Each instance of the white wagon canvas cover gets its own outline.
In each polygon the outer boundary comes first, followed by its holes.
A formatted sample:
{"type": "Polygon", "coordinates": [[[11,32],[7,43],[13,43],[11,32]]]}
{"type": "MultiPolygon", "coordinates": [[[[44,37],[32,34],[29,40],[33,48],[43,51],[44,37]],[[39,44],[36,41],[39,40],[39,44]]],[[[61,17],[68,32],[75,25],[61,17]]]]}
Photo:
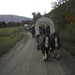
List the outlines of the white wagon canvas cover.
{"type": "Polygon", "coordinates": [[[55,31],[55,29],[53,21],[49,18],[46,17],[42,17],[38,19],[35,24],[35,33],[36,35],[40,34],[39,27],[39,26],[43,24],[46,28],[47,25],[49,25],[50,29],[50,34],[54,33],[55,31]]]}

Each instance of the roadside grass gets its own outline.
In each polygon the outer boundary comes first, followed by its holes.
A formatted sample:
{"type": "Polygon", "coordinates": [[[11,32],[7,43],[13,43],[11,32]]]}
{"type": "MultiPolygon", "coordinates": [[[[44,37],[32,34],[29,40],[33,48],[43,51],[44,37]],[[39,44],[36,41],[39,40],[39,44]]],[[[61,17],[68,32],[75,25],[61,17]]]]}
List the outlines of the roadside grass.
{"type": "Polygon", "coordinates": [[[20,27],[10,27],[4,28],[0,28],[0,33],[5,32],[10,32],[8,31],[13,32],[14,29],[22,28],[22,26],[18,26],[20,27]]]}
{"type": "Polygon", "coordinates": [[[19,27],[19,28],[18,27],[11,27],[11,28],[0,28],[0,34],[2,34],[3,33],[4,35],[2,35],[0,36],[0,57],[9,51],[14,46],[15,46],[18,41],[20,41],[22,38],[23,37],[22,27],[19,27]],[[13,31],[15,30],[18,31],[19,30],[20,31],[15,33],[16,35],[15,36],[13,31]],[[7,36],[7,33],[11,34],[11,35],[7,36]],[[6,34],[4,34],[5,32],[6,34]],[[19,29],[20,29],[20,30],[19,29]]]}
{"type": "MultiPolygon", "coordinates": [[[[72,32],[70,33],[68,29],[66,29],[60,32],[60,34],[61,46],[66,50],[74,57],[75,57],[75,34],[74,36],[75,32],[74,33],[72,32]]],[[[73,29],[72,30],[73,32],[73,29]]]]}
{"type": "Polygon", "coordinates": [[[75,45],[72,43],[68,41],[62,41],[62,44],[61,44],[63,48],[67,50],[69,53],[75,56],[75,45]]]}

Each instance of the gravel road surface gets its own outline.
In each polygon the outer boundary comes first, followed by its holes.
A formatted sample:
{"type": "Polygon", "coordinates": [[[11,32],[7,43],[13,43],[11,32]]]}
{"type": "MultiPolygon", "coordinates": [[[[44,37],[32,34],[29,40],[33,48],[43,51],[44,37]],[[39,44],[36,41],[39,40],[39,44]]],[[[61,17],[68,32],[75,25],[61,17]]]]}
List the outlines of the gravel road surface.
{"type": "Polygon", "coordinates": [[[12,49],[6,54],[2,57],[0,59],[0,75],[75,75],[75,59],[66,51],[62,48],[61,49],[61,55],[60,60],[56,60],[54,57],[53,59],[50,55],[47,61],[43,61],[42,59],[42,55],[41,51],[38,51],[36,46],[37,46],[36,38],[32,38],[32,35],[28,32],[27,32],[22,40],[12,49]]]}

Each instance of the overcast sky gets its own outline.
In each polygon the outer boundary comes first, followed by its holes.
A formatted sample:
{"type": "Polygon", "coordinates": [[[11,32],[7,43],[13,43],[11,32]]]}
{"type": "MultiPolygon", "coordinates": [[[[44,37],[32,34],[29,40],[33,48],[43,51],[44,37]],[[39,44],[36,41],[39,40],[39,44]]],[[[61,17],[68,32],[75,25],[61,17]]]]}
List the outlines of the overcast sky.
{"type": "Polygon", "coordinates": [[[27,17],[28,17],[32,18],[33,16],[32,17],[32,12],[36,12],[36,13],[40,12],[42,15],[46,12],[47,13],[52,10],[51,5],[52,2],[56,0],[0,0],[0,15],[4,15],[5,13],[5,15],[9,14],[22,16],[27,17]]]}

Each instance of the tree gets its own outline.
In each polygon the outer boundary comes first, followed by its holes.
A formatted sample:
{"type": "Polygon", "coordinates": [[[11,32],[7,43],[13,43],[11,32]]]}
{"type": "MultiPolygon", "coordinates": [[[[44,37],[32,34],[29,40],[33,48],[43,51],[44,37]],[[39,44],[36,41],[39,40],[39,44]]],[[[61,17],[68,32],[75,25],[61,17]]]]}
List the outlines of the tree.
{"type": "Polygon", "coordinates": [[[3,21],[4,22],[0,22],[0,26],[1,28],[5,28],[6,27],[6,23],[3,21]]]}
{"type": "Polygon", "coordinates": [[[53,10],[54,9],[68,1],[69,0],[55,0],[57,1],[51,3],[52,5],[53,10]]]}
{"type": "Polygon", "coordinates": [[[33,17],[33,25],[35,22],[36,13],[34,12],[32,13],[33,17]]]}
{"type": "Polygon", "coordinates": [[[20,25],[23,26],[25,24],[27,24],[31,25],[32,24],[32,20],[25,20],[21,22],[20,25]]]}
{"type": "Polygon", "coordinates": [[[8,22],[7,25],[9,27],[15,27],[16,25],[16,23],[14,22],[8,22]]]}
{"type": "Polygon", "coordinates": [[[33,17],[33,24],[35,24],[36,20],[41,17],[41,15],[38,11],[37,15],[35,12],[32,13],[33,17]]]}
{"type": "Polygon", "coordinates": [[[58,7],[57,2],[52,2],[51,4],[53,9],[57,8],[58,7]]]}

